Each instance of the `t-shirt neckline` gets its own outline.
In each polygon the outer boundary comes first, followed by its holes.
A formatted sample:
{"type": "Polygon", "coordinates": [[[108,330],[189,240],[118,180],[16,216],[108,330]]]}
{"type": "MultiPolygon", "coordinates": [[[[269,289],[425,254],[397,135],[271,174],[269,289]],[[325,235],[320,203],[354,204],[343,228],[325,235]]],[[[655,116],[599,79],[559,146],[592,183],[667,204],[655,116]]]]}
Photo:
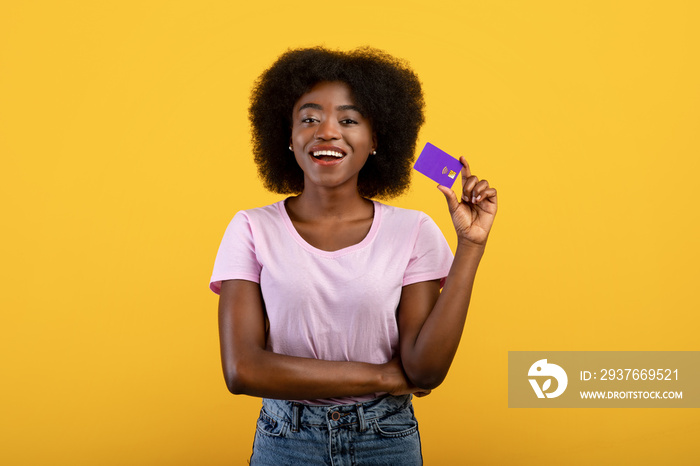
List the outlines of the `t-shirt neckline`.
{"type": "Polygon", "coordinates": [[[382,204],[377,201],[373,200],[374,212],[372,224],[368,233],[360,242],[350,246],[333,251],[328,251],[317,248],[308,243],[298,232],[294,226],[285,207],[286,198],[277,203],[278,210],[290,235],[306,250],[315,254],[327,257],[336,257],[356,251],[363,248],[372,242],[378,231],[381,221],[382,210],[381,208],[382,204]]]}

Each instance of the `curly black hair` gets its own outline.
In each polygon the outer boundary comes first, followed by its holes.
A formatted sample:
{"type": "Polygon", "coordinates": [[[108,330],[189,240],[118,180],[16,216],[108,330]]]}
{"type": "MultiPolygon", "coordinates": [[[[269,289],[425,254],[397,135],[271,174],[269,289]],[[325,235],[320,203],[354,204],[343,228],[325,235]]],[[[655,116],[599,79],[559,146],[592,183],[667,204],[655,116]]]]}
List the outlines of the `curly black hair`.
{"type": "Polygon", "coordinates": [[[330,50],[322,47],[289,50],[280,56],[270,68],[263,72],[255,83],[252,91],[249,118],[252,125],[252,137],[254,154],[259,174],[268,190],[282,194],[297,194],[302,192],[304,183],[303,173],[288,149],[291,133],[293,108],[298,99],[318,83],[328,81],[344,81],[350,88],[355,102],[369,120],[377,138],[377,154],[370,156],[358,176],[358,192],[365,197],[391,198],[402,194],[409,186],[412,162],[419,130],[424,121],[424,102],[420,81],[406,62],[378,49],[363,47],[347,52],[330,50]]]}

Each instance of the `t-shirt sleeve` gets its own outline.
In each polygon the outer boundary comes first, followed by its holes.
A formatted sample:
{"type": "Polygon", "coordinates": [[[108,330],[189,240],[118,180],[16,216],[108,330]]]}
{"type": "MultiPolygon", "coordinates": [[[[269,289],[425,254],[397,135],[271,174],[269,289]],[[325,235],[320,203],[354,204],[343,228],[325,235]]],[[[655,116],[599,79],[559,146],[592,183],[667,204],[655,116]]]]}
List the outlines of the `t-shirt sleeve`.
{"type": "Polygon", "coordinates": [[[419,282],[440,279],[440,287],[442,287],[452,265],[453,255],[445,238],[438,226],[429,216],[422,214],[413,248],[403,279],[403,286],[419,282]]]}
{"type": "Polygon", "coordinates": [[[249,216],[242,210],[236,214],[229,224],[225,232],[216,257],[212,275],[210,281],[210,289],[219,295],[222,280],[237,279],[242,279],[260,283],[261,265],[258,261],[249,216]]]}

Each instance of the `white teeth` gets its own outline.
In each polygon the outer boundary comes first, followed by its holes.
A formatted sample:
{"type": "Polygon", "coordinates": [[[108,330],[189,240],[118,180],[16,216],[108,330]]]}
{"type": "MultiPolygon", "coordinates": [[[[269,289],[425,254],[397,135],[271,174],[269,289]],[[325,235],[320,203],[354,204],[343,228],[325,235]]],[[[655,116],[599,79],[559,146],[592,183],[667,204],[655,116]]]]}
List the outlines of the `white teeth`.
{"type": "Polygon", "coordinates": [[[311,153],[314,157],[325,156],[331,156],[339,158],[343,157],[343,154],[339,152],[327,150],[323,150],[319,151],[315,151],[311,153]]]}

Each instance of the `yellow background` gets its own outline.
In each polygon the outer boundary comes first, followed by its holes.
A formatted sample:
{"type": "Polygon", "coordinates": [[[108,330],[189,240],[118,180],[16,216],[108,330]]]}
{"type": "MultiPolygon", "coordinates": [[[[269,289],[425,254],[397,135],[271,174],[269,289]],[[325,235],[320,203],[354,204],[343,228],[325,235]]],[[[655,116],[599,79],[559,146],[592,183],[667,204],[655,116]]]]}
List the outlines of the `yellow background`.
{"type": "MultiPolygon", "coordinates": [[[[208,290],[208,280],[222,233],[234,212],[281,199],[262,190],[251,159],[247,107],[252,82],[285,48],[321,44],[345,49],[368,44],[409,60],[424,83],[428,117],[418,144],[430,141],[454,155],[466,155],[475,173],[499,189],[500,209],[479,274],[461,347],[445,384],[416,404],[427,465],[657,464],[695,464],[700,420],[694,409],[507,409],[507,350],[699,350],[697,287],[700,231],[698,177],[700,146],[699,2],[691,1],[369,1],[335,2],[119,1],[1,1],[0,6],[1,301],[0,463],[10,465],[243,465],[250,453],[259,400],[227,393],[220,368],[216,316],[217,297],[208,290]]],[[[431,181],[415,175],[412,191],[392,204],[424,210],[436,220],[453,246],[454,238],[444,200],[431,181]]]]}

